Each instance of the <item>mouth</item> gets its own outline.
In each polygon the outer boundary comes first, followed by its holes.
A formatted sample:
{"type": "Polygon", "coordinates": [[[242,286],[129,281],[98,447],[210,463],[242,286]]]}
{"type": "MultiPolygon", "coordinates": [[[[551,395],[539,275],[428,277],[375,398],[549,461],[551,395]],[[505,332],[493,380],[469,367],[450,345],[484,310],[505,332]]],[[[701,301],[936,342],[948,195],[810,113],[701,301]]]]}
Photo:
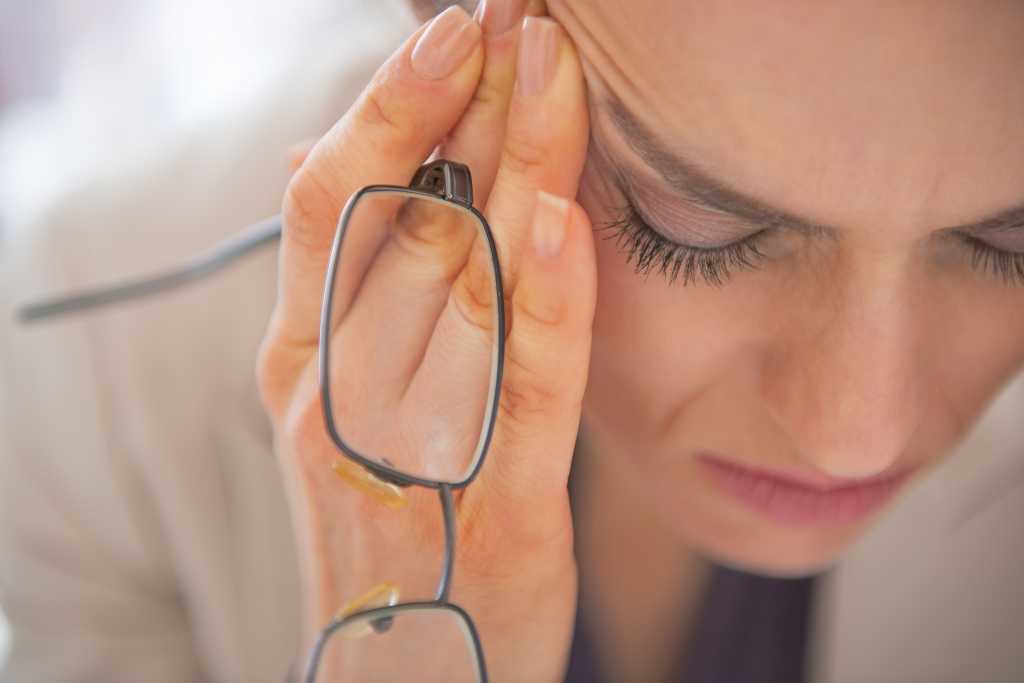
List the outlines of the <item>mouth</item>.
{"type": "Polygon", "coordinates": [[[782,472],[747,465],[711,453],[699,453],[696,460],[718,487],[760,514],[777,522],[795,526],[846,525],[862,520],[884,505],[911,476],[913,469],[908,468],[859,479],[837,479],[821,473],[803,472],[782,472]]]}

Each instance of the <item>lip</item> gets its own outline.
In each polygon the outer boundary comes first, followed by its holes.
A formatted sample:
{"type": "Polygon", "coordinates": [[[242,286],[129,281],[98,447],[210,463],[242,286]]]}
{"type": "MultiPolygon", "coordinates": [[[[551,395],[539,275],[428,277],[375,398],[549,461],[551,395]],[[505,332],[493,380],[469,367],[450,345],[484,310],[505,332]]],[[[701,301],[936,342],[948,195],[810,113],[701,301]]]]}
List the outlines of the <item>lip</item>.
{"type": "Polygon", "coordinates": [[[697,461],[717,486],[757,512],[775,521],[788,525],[805,526],[850,524],[865,518],[886,503],[909,478],[913,470],[908,468],[860,479],[841,479],[818,473],[803,471],[780,471],[747,465],[712,453],[698,453],[697,461]]]}

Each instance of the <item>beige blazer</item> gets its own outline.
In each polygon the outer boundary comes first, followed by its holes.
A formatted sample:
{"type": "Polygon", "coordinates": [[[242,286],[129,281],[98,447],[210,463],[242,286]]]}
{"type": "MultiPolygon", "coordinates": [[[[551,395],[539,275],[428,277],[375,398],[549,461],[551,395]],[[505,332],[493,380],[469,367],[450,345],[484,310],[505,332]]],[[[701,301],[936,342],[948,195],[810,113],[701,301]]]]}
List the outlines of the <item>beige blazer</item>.
{"type": "MultiPolygon", "coordinates": [[[[296,655],[299,595],[294,547],[267,421],[258,402],[253,369],[255,356],[275,295],[275,254],[271,248],[210,281],[171,295],[53,324],[23,329],[12,324],[12,306],[29,298],[166,267],[277,209],[286,180],[285,149],[291,142],[322,133],[340,115],[381,61],[414,26],[412,18],[389,1],[362,5],[349,31],[317,47],[266,94],[263,103],[165,145],[141,151],[76,190],[59,196],[32,224],[7,235],[0,251],[0,601],[13,627],[13,645],[0,681],[279,682],[296,655]]],[[[909,682],[1024,682],[1024,418],[1024,379],[1010,385],[951,463],[899,503],[893,514],[849,555],[823,587],[816,609],[812,646],[813,679],[824,683],[909,682]]]]}

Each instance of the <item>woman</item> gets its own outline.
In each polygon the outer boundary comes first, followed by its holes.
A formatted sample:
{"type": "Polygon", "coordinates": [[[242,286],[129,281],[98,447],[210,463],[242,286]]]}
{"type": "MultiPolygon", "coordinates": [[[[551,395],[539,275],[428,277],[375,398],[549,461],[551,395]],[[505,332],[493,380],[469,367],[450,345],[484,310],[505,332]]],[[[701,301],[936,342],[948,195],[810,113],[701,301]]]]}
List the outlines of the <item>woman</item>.
{"type": "MultiPolygon", "coordinates": [[[[297,659],[338,606],[437,545],[424,531],[437,520],[390,513],[360,492],[346,490],[329,467],[336,454],[323,429],[315,380],[317,322],[326,263],[339,210],[351,192],[368,183],[404,184],[430,152],[466,163],[473,170],[475,201],[495,231],[511,312],[501,407],[486,466],[459,500],[455,600],[475,618],[493,680],[551,681],[602,675],[607,679],[793,680],[809,656],[821,680],[1015,680],[1024,666],[1012,645],[1022,598],[1009,584],[988,594],[978,585],[1019,565],[1020,482],[1008,491],[986,478],[992,500],[975,510],[979,488],[957,498],[958,513],[993,526],[938,538],[935,516],[952,508],[933,488],[926,508],[909,496],[964,470],[937,471],[1024,360],[1022,197],[1024,88],[1019,82],[1021,5],[965,3],[721,5],[555,1],[547,4],[490,0],[475,21],[459,9],[449,9],[403,42],[337,124],[310,151],[287,186],[275,308],[260,351],[258,379],[289,501],[303,611],[272,637],[250,604],[265,595],[235,596],[227,616],[200,621],[198,650],[211,678],[239,681],[238,648],[287,639],[297,659]],[[763,576],[809,577],[834,564],[889,511],[903,517],[897,541],[871,556],[886,576],[877,582],[869,569],[810,604],[810,583],[732,575],[712,563],[763,576]],[[726,614],[722,587],[756,605],[778,603],[766,630],[740,616],[716,636],[706,624],[726,614]],[[943,561],[984,537],[965,573],[943,561]],[[824,634],[805,622],[853,595],[846,618],[817,616],[824,634]],[[895,642],[872,638],[889,620],[912,627],[895,642]],[[907,595],[907,585],[920,588],[902,613],[887,595],[907,595]]],[[[177,554],[197,540],[167,527],[155,549],[115,563],[172,587],[207,569],[177,554]],[[170,561],[175,571],[146,569],[170,561]]],[[[264,558],[250,542],[239,552],[217,555],[238,566],[185,600],[197,612],[264,558]]],[[[191,487],[222,493],[185,468],[165,478],[146,468],[158,511],[191,487]]],[[[223,523],[222,540],[258,521],[236,516],[223,523]]],[[[224,477],[234,501],[258,500],[233,477],[224,477]]],[[[970,456],[978,467],[1009,451],[978,447],[970,456]]],[[[239,502],[235,515],[265,514],[239,502]]]]}
{"type": "MultiPolygon", "coordinates": [[[[403,47],[339,125],[315,147],[290,184],[285,203],[280,297],[261,360],[262,391],[275,423],[279,455],[296,483],[292,495],[300,547],[310,548],[305,580],[310,629],[326,622],[345,595],[386,572],[386,566],[343,558],[373,556],[381,541],[332,537],[333,519],[376,521],[381,513],[332,495],[315,385],[300,380],[311,372],[324,258],[342,202],[363,183],[402,182],[441,139],[440,156],[467,162],[477,175],[477,203],[497,228],[512,309],[504,396],[488,465],[460,501],[459,603],[476,615],[496,680],[555,680],[561,675],[572,634],[578,561],[592,609],[596,648],[613,680],[660,680],[674,668],[676,634],[689,630],[708,557],[761,572],[803,575],[829,565],[865,529],[884,502],[936,466],[1021,361],[1024,319],[1016,315],[1021,277],[1019,160],[1004,146],[1016,116],[993,100],[980,120],[974,102],[1023,92],[1012,85],[978,86],[978,72],[1014,73],[1001,50],[986,57],[977,40],[952,57],[948,43],[968,21],[980,30],[997,16],[957,16],[953,25],[923,25],[910,7],[882,20],[877,11],[810,10],[813,32],[778,8],[740,11],[635,6],[624,18],[608,3],[550,3],[552,19],[526,19],[512,83],[512,3],[483,8],[494,37],[481,47],[475,23],[453,8],[403,47]],[[581,406],[583,428],[576,483],[581,524],[573,527],[566,487],[581,406]],[[974,85],[970,105],[950,77],[949,61],[974,85]],[[592,223],[616,226],[618,240],[591,241],[592,223]],[[1006,178],[981,189],[974,178],[1006,178]],[[500,563],[517,568],[510,577],[494,570],[500,563]],[[638,278],[656,269],[667,281],[638,278]]],[[[482,298],[456,282],[453,291],[470,301],[482,298]]],[[[422,527],[409,515],[410,544],[422,527]]]]}

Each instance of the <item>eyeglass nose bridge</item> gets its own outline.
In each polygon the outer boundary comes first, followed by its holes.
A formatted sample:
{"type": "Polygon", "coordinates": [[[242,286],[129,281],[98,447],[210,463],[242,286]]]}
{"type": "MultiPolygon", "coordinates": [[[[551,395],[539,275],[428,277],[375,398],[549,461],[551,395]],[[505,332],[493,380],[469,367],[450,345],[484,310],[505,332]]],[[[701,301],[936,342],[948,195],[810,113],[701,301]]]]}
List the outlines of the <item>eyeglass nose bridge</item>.
{"type": "Polygon", "coordinates": [[[468,206],[472,206],[473,200],[471,175],[469,168],[464,164],[443,159],[439,159],[422,165],[417,171],[410,184],[410,188],[435,194],[447,200],[468,206]]]}

